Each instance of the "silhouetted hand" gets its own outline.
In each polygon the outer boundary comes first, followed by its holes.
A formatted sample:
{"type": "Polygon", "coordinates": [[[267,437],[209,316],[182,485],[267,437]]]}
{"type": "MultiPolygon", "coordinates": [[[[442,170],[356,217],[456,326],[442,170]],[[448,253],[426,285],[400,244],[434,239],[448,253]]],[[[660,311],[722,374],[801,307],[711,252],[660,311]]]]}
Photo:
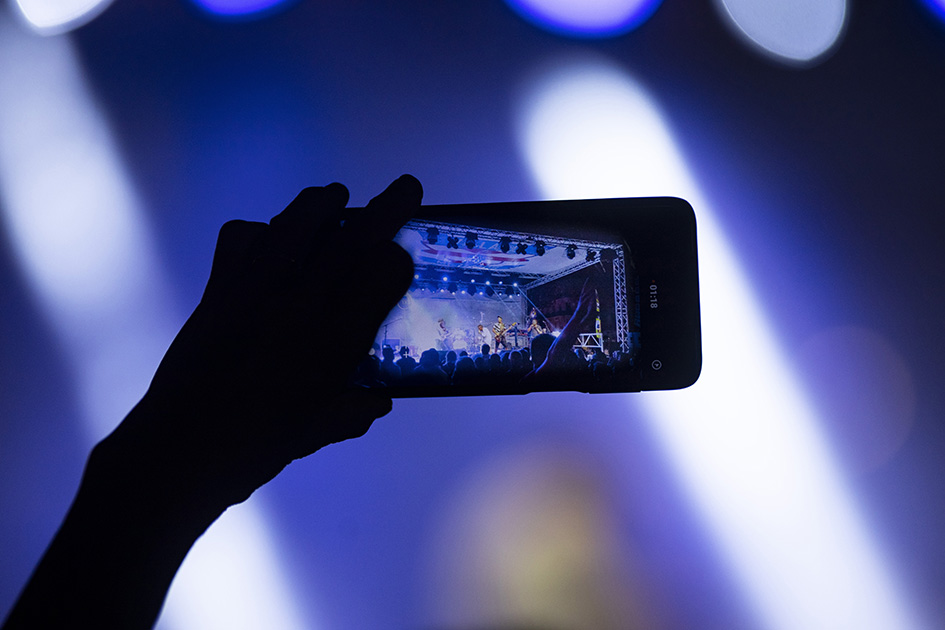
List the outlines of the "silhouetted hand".
{"type": "Polygon", "coordinates": [[[352,371],[366,355],[383,320],[412,282],[413,265],[408,253],[390,240],[419,207],[423,190],[416,178],[403,176],[342,225],[342,214],[348,199],[348,190],[339,184],[305,190],[268,224],[232,220],[221,228],[208,284],[202,300],[165,355],[145,397],[113,438],[124,451],[153,454],[156,470],[201,492],[205,500],[218,500],[228,505],[243,500],[292,461],[329,444],[364,434],[375,419],[391,410],[390,398],[348,386],[352,371]]]}
{"type": "Polygon", "coordinates": [[[268,224],[232,220],[221,228],[208,285],[201,301],[166,353],[146,395],[114,432],[93,448],[76,498],[64,522],[4,625],[4,629],[52,627],[151,627],[174,575],[193,543],[228,506],[244,500],[292,461],[331,443],[362,435],[376,418],[391,410],[390,398],[348,386],[355,367],[366,355],[382,321],[408,288],[413,276],[413,261],[391,238],[419,207],[423,191],[417,179],[404,175],[357,213],[342,221],[349,192],[340,184],[307,189],[268,224]]]}

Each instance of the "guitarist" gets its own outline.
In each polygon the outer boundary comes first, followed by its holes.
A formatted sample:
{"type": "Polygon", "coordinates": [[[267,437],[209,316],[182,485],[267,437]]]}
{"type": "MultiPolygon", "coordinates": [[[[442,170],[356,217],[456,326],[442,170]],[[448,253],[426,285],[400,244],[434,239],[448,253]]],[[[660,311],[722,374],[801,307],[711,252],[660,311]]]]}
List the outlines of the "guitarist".
{"type": "Polygon", "coordinates": [[[494,348],[497,352],[500,345],[507,351],[509,348],[506,338],[506,333],[517,325],[516,323],[509,327],[506,327],[502,319],[501,315],[497,315],[497,322],[493,325],[494,348]]]}

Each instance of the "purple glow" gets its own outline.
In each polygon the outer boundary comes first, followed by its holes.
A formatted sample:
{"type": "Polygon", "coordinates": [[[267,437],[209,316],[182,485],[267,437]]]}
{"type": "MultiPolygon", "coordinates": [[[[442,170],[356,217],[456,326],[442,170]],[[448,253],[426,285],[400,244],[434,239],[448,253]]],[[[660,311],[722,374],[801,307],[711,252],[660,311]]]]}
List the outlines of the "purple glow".
{"type": "Polygon", "coordinates": [[[250,16],[254,14],[270,11],[280,6],[287,6],[292,0],[193,0],[198,7],[206,11],[217,15],[229,17],[237,17],[250,16]]]}
{"type": "Polygon", "coordinates": [[[928,6],[930,10],[940,18],[945,20],[945,0],[922,0],[928,6]]]}
{"type": "Polygon", "coordinates": [[[619,35],[629,32],[644,22],[656,11],[662,0],[587,0],[578,3],[570,0],[505,0],[509,6],[527,20],[540,27],[563,35],[583,37],[606,37],[619,35]]]}

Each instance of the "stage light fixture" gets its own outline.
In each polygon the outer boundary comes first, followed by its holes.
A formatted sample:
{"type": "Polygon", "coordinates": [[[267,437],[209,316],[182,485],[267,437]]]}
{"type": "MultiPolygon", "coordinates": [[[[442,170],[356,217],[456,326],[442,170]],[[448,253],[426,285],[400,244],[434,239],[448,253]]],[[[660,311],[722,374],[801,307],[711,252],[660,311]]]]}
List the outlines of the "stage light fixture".
{"type": "Polygon", "coordinates": [[[453,294],[455,294],[458,289],[457,283],[453,282],[448,285],[448,290],[453,294]]]}
{"type": "Polygon", "coordinates": [[[432,245],[437,244],[439,235],[439,231],[437,227],[432,227],[427,229],[426,234],[427,232],[427,242],[432,245]]]}
{"type": "Polygon", "coordinates": [[[508,285],[505,289],[505,295],[511,297],[515,295],[514,287],[509,286],[508,285]]]}
{"type": "Polygon", "coordinates": [[[473,249],[476,245],[478,239],[478,235],[473,232],[467,232],[465,235],[465,245],[467,249],[473,249]]]}
{"type": "Polygon", "coordinates": [[[596,252],[592,250],[588,249],[586,254],[585,261],[588,262],[594,262],[596,258],[596,252]]]}
{"type": "Polygon", "coordinates": [[[510,250],[510,245],[511,241],[510,237],[501,237],[500,239],[499,246],[502,253],[508,253],[510,250]]]}
{"type": "Polygon", "coordinates": [[[447,236],[447,248],[458,249],[459,245],[459,236],[447,236]]]}
{"type": "Polygon", "coordinates": [[[443,282],[447,282],[449,280],[448,276],[443,276],[442,279],[443,282]]]}
{"type": "Polygon", "coordinates": [[[568,259],[574,259],[576,254],[576,250],[577,248],[575,244],[571,244],[566,247],[566,255],[568,259]]]}
{"type": "Polygon", "coordinates": [[[485,294],[490,297],[495,295],[495,292],[491,286],[487,286],[485,290],[485,294]]]}
{"type": "Polygon", "coordinates": [[[535,247],[536,254],[539,256],[544,256],[546,249],[546,245],[544,241],[540,240],[536,242],[535,247]]]}
{"type": "Polygon", "coordinates": [[[518,254],[523,255],[527,253],[527,244],[524,242],[519,242],[516,247],[516,254],[518,254]]]}

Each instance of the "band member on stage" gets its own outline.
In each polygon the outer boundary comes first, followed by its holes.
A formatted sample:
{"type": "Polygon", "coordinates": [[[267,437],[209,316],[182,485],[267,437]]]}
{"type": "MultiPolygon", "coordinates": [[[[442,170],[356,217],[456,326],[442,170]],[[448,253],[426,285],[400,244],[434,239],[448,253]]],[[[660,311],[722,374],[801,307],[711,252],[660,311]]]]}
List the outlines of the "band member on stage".
{"type": "Polygon", "coordinates": [[[438,321],[438,329],[437,329],[439,349],[447,351],[453,349],[452,335],[446,326],[444,318],[440,318],[438,321]]]}
{"type": "Polygon", "coordinates": [[[489,334],[484,328],[483,324],[479,323],[477,327],[475,334],[475,348],[477,352],[482,345],[488,345],[493,341],[489,334]]]}
{"type": "Polygon", "coordinates": [[[546,321],[543,316],[539,315],[536,308],[532,308],[529,317],[529,325],[526,330],[529,341],[535,336],[549,332],[546,321]]]}
{"type": "Polygon", "coordinates": [[[507,350],[508,348],[508,344],[505,336],[508,329],[503,322],[501,315],[498,315],[496,324],[493,327],[494,348],[497,352],[500,345],[507,350]]]}

